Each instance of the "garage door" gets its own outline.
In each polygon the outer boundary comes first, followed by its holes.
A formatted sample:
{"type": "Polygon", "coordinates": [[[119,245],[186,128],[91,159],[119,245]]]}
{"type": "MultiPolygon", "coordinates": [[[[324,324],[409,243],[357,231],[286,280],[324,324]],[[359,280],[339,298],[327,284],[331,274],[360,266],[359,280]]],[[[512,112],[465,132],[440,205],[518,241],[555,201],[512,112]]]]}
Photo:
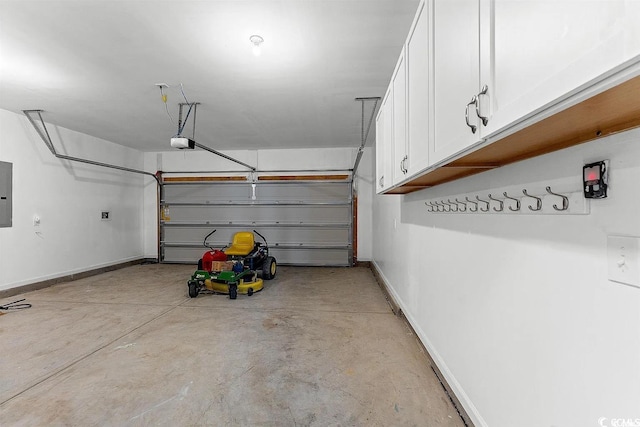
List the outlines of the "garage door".
{"type": "Polygon", "coordinates": [[[352,230],[352,196],[350,175],[311,176],[285,177],[260,176],[252,181],[244,177],[166,178],[162,179],[160,209],[160,262],[173,263],[196,263],[204,251],[203,240],[208,233],[217,230],[206,242],[221,249],[230,242],[234,233],[240,231],[255,230],[266,238],[272,255],[276,257],[278,264],[344,266],[351,265],[353,259],[352,230]]]}

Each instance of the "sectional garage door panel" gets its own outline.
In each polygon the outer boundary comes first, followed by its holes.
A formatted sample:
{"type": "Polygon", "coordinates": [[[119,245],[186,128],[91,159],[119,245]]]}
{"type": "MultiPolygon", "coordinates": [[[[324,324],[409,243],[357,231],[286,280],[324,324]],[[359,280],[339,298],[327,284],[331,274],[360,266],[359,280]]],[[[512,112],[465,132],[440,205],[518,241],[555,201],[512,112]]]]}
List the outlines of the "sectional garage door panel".
{"type": "Polygon", "coordinates": [[[245,182],[219,182],[214,181],[205,183],[197,183],[189,182],[170,184],[164,183],[164,198],[174,203],[214,203],[228,201],[262,201],[273,202],[296,201],[304,203],[309,202],[346,201],[350,199],[350,185],[346,182],[288,181],[268,182],[264,181],[255,183],[255,194],[251,183],[245,182]]]}
{"type": "MultiPolygon", "coordinates": [[[[348,258],[349,254],[347,249],[327,249],[320,251],[313,249],[285,249],[277,247],[270,247],[270,254],[276,258],[279,264],[313,266],[348,266],[349,264],[344,262],[348,258]]],[[[165,247],[165,263],[178,263],[191,264],[195,265],[202,256],[204,248],[165,247]]]]}
{"type": "MultiPolygon", "coordinates": [[[[166,226],[165,231],[165,238],[166,246],[195,246],[204,249],[203,240],[206,235],[215,229],[215,233],[207,239],[207,244],[215,248],[221,248],[229,244],[235,231],[255,230],[264,236],[271,247],[280,246],[303,246],[343,247],[348,239],[350,230],[346,227],[341,228],[333,227],[323,227],[319,229],[315,227],[298,227],[294,228],[272,227],[242,227],[176,227],[166,226]]],[[[258,242],[262,240],[258,237],[258,242]]]]}
{"type": "Polygon", "coordinates": [[[268,201],[286,201],[313,202],[328,202],[349,200],[350,196],[350,187],[342,183],[307,183],[307,185],[297,182],[292,182],[270,183],[261,182],[256,190],[256,199],[268,201]]]}
{"type": "Polygon", "coordinates": [[[274,249],[273,253],[280,264],[297,265],[326,266],[347,266],[350,264],[343,261],[348,258],[348,253],[347,249],[333,249],[320,251],[316,250],[286,249],[275,248],[274,249]]]}
{"type": "Polygon", "coordinates": [[[160,250],[162,262],[187,263],[193,264],[201,257],[204,250],[203,238],[215,228],[216,232],[206,242],[213,247],[222,248],[230,242],[234,233],[238,231],[255,230],[265,237],[272,253],[280,264],[301,265],[327,265],[344,266],[351,265],[353,258],[352,237],[353,233],[351,189],[351,179],[337,180],[296,180],[244,182],[181,182],[163,183],[161,202],[161,231],[160,250]]]}
{"type": "Polygon", "coordinates": [[[173,203],[190,203],[203,204],[208,202],[241,201],[248,201],[251,197],[251,188],[246,182],[236,183],[233,182],[221,184],[223,183],[209,182],[211,183],[195,183],[163,184],[164,199],[173,203]]]}
{"type": "Polygon", "coordinates": [[[333,223],[344,224],[349,222],[351,209],[350,204],[344,204],[338,205],[316,205],[312,206],[304,205],[260,205],[256,204],[236,205],[181,205],[169,204],[165,212],[171,218],[166,224],[191,224],[195,223],[202,224],[280,224],[301,224],[329,224],[333,223]]]}

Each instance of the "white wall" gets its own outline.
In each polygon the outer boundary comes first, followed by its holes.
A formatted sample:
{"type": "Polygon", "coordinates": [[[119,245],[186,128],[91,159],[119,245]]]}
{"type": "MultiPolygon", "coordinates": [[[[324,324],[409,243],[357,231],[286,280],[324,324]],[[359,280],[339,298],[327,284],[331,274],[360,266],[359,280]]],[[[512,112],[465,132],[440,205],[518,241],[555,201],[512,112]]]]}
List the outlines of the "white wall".
{"type": "MultiPolygon", "coordinates": [[[[143,257],[142,196],[144,186],[155,186],[155,180],[150,177],[61,160],[53,157],[25,116],[0,109],[0,160],[13,163],[13,227],[0,229],[0,290],[93,269],[143,257]],[[112,221],[101,221],[101,210],[110,210],[112,221]],[[41,217],[41,225],[34,228],[33,215],[41,217]]],[[[140,169],[143,165],[142,153],[112,143],[48,124],[48,130],[59,153],[140,169]]]]}
{"type": "MultiPolygon", "coordinates": [[[[0,289],[7,289],[136,259],[157,257],[157,201],[155,180],[151,177],[57,159],[49,151],[25,116],[0,109],[0,161],[13,162],[13,227],[0,229],[0,289]],[[101,221],[101,210],[110,210],[111,221],[101,221]],[[41,225],[34,228],[33,219],[35,215],[41,217],[41,225]]],[[[48,124],[49,132],[59,153],[154,172],[158,170],[230,170],[245,171],[243,167],[203,151],[171,151],[144,153],[86,135],[48,124]]],[[[234,151],[227,154],[263,169],[351,169],[357,150],[350,148],[330,149],[234,151]]],[[[359,223],[358,248],[360,260],[371,260],[371,186],[373,170],[372,149],[366,149],[359,168],[356,184],[359,190],[359,223]]]]}
{"type": "MultiPolygon", "coordinates": [[[[326,149],[301,149],[225,151],[222,153],[262,170],[326,170],[330,169],[345,170],[353,167],[357,150],[353,148],[330,148],[326,149]]],[[[246,175],[247,169],[242,166],[208,152],[199,150],[168,151],[144,153],[145,171],[237,171],[246,175]]],[[[372,218],[371,214],[373,170],[372,148],[368,148],[363,155],[356,178],[359,197],[358,219],[360,232],[358,234],[358,260],[371,260],[371,228],[372,218]]],[[[153,258],[158,257],[157,244],[157,199],[155,189],[146,187],[144,195],[144,214],[145,222],[144,252],[146,257],[153,258]]],[[[168,176],[180,176],[176,174],[168,176]]]]}
{"type": "Polygon", "coordinates": [[[607,281],[607,234],[640,236],[640,142],[640,129],[603,139],[404,196],[382,195],[374,198],[373,239],[374,261],[402,308],[477,425],[497,427],[528,426],[598,426],[601,416],[608,427],[612,418],[640,419],[640,289],[607,281]],[[544,189],[545,184],[568,183],[580,191],[582,164],[610,158],[610,190],[608,199],[591,201],[591,214],[563,216],[553,215],[427,214],[424,200],[477,191],[485,194],[503,186],[544,189]]]}

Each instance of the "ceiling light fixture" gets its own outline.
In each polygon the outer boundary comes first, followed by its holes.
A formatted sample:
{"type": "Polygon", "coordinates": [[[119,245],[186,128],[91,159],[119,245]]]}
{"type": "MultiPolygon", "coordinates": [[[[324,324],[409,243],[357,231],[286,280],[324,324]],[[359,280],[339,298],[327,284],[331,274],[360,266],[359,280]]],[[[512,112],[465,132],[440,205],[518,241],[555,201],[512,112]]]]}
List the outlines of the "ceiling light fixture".
{"type": "Polygon", "coordinates": [[[264,41],[263,37],[262,37],[258,35],[251,35],[249,39],[251,43],[253,43],[254,47],[253,45],[252,51],[255,56],[260,56],[261,52],[260,46],[264,41]]]}

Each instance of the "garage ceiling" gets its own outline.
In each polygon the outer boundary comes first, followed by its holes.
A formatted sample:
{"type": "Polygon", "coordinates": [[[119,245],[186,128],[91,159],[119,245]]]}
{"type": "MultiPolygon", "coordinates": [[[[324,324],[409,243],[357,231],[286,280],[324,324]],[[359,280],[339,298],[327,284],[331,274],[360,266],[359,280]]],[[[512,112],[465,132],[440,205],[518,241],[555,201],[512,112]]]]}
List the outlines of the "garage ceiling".
{"type": "MultiPolygon", "coordinates": [[[[419,0],[326,0],[182,1],[0,0],[0,108],[18,112],[24,109],[43,109],[48,122],[144,151],[169,151],[169,138],[177,132],[178,102],[185,102],[179,87],[181,83],[188,101],[198,102],[196,136],[198,142],[216,149],[240,149],[354,147],[360,143],[361,106],[354,97],[383,96],[419,0]],[[254,56],[249,38],[253,33],[264,37],[260,57],[254,56]],[[167,113],[156,83],[167,83],[167,106],[174,124],[167,113]]],[[[190,126],[183,134],[191,135],[190,126]]]]}

